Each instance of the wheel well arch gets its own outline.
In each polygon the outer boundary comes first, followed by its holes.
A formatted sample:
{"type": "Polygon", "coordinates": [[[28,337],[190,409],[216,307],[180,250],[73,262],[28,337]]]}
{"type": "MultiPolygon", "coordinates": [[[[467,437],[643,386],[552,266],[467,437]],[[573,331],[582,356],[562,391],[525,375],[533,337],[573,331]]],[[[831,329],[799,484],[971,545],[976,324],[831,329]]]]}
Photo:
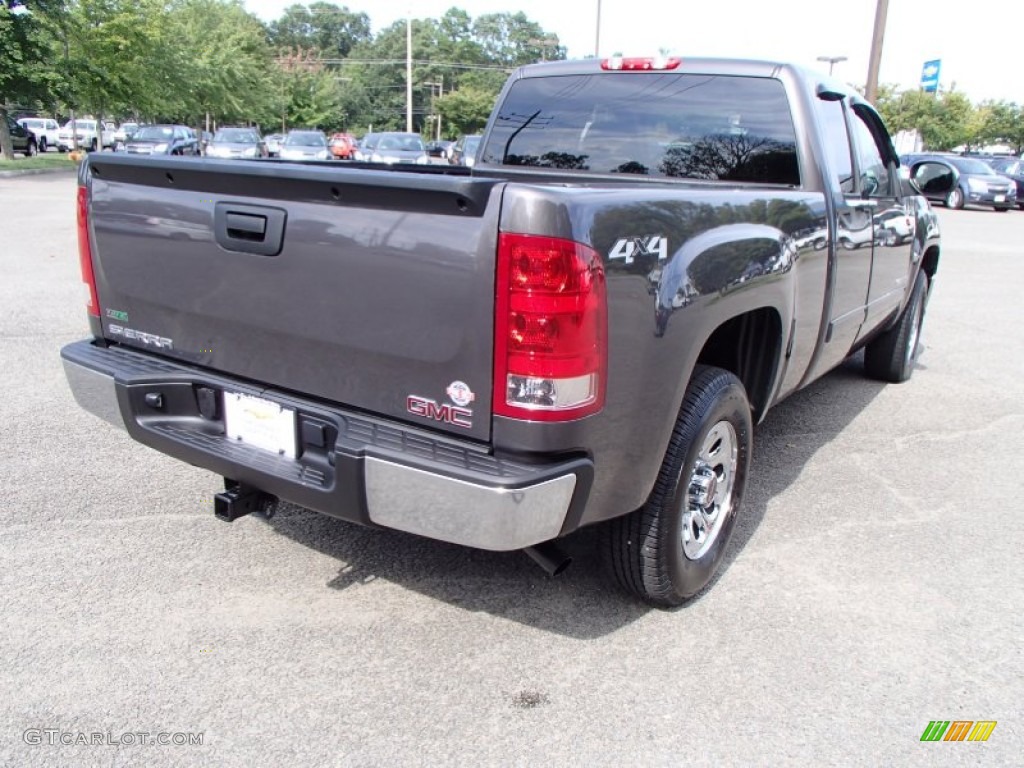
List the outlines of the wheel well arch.
{"type": "Polygon", "coordinates": [[[697,358],[697,363],[721,368],[730,371],[740,379],[747,392],[755,422],[759,420],[769,406],[782,352],[782,320],[778,311],[771,307],[761,307],[735,316],[719,325],[706,341],[697,358]]]}
{"type": "Polygon", "coordinates": [[[930,281],[934,279],[937,272],[940,252],[939,246],[933,245],[927,249],[922,258],[921,268],[928,277],[930,281]]]}

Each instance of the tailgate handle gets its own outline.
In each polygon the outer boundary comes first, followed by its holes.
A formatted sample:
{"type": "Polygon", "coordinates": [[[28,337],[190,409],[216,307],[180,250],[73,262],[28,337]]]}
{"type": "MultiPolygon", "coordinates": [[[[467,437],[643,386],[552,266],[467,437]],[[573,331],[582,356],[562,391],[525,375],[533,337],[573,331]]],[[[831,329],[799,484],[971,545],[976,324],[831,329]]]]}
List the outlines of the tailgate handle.
{"type": "Polygon", "coordinates": [[[227,212],[226,217],[226,228],[228,236],[237,239],[250,240],[262,242],[265,238],[267,221],[266,217],[247,214],[227,212]]]}
{"type": "Polygon", "coordinates": [[[283,209],[226,202],[218,202],[215,207],[214,227],[216,240],[221,247],[230,251],[272,256],[278,255],[282,250],[287,213],[283,209]]]}

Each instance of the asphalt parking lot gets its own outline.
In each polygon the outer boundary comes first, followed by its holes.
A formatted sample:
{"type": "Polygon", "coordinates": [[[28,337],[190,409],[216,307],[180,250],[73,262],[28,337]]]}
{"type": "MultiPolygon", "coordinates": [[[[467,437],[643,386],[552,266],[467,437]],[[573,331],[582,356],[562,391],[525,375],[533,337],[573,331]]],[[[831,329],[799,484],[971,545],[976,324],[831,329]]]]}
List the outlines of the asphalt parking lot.
{"type": "Polygon", "coordinates": [[[0,392],[0,488],[0,765],[594,765],[1021,765],[1024,752],[1024,403],[1024,245],[1024,212],[940,211],[946,246],[925,325],[921,364],[907,385],[886,386],[863,379],[855,359],[776,408],[757,432],[752,480],[727,566],[710,592],[676,612],[650,610],[611,590],[592,552],[594,534],[586,531],[569,542],[577,563],[552,581],[523,555],[471,551],[396,533],[367,531],[289,506],[269,521],[250,516],[227,526],[211,514],[220,478],[153,452],[76,407],[65,382],[57,351],[87,333],[74,230],[74,177],[63,174],[0,180],[0,392]],[[997,720],[985,743],[921,743],[922,731],[934,720],[997,720]],[[139,744],[157,734],[201,734],[202,744],[139,744]],[[101,744],[72,743],[101,732],[101,744]]]}

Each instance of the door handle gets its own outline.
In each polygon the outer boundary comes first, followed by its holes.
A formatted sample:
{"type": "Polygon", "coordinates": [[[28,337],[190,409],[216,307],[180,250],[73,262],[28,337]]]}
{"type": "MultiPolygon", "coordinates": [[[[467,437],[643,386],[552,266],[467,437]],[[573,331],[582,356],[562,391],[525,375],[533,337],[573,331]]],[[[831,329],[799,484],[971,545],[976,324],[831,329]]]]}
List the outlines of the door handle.
{"type": "Polygon", "coordinates": [[[227,202],[218,202],[215,206],[214,226],[216,242],[225,250],[260,255],[275,256],[282,252],[287,213],[284,209],[264,206],[256,206],[227,202]]]}

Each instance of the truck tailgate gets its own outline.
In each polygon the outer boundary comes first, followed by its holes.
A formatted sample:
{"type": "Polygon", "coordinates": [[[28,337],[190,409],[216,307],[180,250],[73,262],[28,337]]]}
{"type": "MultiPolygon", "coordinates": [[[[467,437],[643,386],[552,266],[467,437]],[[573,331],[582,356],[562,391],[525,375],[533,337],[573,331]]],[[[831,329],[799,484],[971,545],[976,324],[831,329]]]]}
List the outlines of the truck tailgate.
{"type": "Polygon", "coordinates": [[[94,265],[104,335],[107,339],[242,378],[482,440],[490,436],[495,259],[502,185],[498,180],[463,176],[286,163],[132,158],[108,154],[90,156],[90,219],[94,265]],[[453,419],[445,405],[461,405],[472,414],[453,419]]]}

